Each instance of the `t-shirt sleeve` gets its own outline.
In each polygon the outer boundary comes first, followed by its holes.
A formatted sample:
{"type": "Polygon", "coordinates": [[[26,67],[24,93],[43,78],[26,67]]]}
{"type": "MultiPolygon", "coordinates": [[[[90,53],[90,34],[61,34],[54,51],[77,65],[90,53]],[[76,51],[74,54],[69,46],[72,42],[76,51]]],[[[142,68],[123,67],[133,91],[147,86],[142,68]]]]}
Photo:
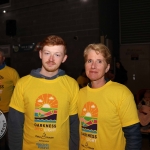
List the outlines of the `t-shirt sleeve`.
{"type": "Polygon", "coordinates": [[[24,113],[24,105],[23,94],[23,90],[22,90],[20,82],[18,81],[16,85],[12,96],[11,99],[9,107],[11,107],[16,110],[20,112],[24,113]]]}
{"type": "Polygon", "coordinates": [[[72,89],[72,97],[70,102],[69,115],[72,115],[77,114],[77,101],[78,97],[79,87],[77,82],[76,81],[72,88],[71,91],[72,89]]]}
{"type": "Polygon", "coordinates": [[[14,85],[15,86],[20,77],[19,76],[18,72],[15,70],[13,70],[12,80],[14,85]]]}
{"type": "Polygon", "coordinates": [[[121,120],[122,127],[130,126],[130,125],[138,123],[139,121],[137,110],[133,95],[130,91],[127,91],[124,95],[123,93],[123,97],[120,104],[119,108],[118,112],[119,111],[120,120],[121,120]]]}

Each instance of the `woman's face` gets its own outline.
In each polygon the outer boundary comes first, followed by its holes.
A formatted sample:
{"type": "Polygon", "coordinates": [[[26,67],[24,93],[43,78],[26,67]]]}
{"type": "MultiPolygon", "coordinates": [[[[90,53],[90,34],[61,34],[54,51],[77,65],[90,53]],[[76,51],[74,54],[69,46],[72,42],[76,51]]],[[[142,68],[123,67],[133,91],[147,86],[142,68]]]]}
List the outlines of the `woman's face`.
{"type": "Polygon", "coordinates": [[[111,65],[107,64],[105,59],[101,53],[97,53],[93,50],[91,50],[88,52],[87,59],[85,65],[86,74],[88,78],[92,81],[97,81],[104,80],[104,76],[107,71],[109,70],[110,66],[111,65]]]}

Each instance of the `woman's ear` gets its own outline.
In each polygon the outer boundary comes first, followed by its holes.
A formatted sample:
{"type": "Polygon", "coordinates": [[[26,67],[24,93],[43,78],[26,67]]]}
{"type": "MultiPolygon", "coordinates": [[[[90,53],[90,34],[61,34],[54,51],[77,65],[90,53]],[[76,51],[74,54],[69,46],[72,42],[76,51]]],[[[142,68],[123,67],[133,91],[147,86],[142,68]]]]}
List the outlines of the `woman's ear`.
{"type": "Polygon", "coordinates": [[[107,64],[107,69],[106,67],[105,73],[107,73],[108,72],[110,68],[110,64],[107,64]]]}

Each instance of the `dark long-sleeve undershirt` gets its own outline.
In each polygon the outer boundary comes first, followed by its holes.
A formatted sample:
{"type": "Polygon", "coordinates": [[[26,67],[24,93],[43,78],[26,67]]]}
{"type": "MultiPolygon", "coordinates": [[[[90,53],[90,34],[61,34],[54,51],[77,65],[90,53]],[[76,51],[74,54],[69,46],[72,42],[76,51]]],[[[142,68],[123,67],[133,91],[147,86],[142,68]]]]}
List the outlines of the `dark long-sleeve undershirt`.
{"type": "Polygon", "coordinates": [[[124,135],[126,139],[126,145],[125,150],[141,150],[142,144],[142,136],[140,130],[140,123],[138,123],[136,124],[130,126],[124,127],[123,128],[124,135]]]}
{"type": "MultiPolygon", "coordinates": [[[[9,146],[10,150],[22,150],[23,138],[23,133],[24,117],[24,113],[22,113],[10,107],[9,111],[8,122],[8,132],[9,146]]],[[[69,143],[69,149],[72,150],[78,150],[79,144],[79,123],[78,116],[76,113],[75,115],[71,115],[69,118],[70,124],[70,140],[68,141],[69,143]]]]}

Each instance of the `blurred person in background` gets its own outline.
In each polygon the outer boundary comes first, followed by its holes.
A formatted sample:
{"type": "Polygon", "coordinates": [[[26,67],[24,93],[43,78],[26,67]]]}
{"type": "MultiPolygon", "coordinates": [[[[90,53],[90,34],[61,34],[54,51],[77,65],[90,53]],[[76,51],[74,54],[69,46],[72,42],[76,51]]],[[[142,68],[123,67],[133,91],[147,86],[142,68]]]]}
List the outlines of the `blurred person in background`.
{"type": "Polygon", "coordinates": [[[113,81],[115,77],[114,72],[111,68],[107,73],[106,71],[105,78],[108,82],[109,80],[113,81]]]}
{"type": "Polygon", "coordinates": [[[120,61],[116,61],[115,75],[114,81],[122,84],[126,85],[126,84],[128,80],[127,71],[126,70],[120,61]]]}
{"type": "MultiPolygon", "coordinates": [[[[19,78],[19,74],[18,73],[14,68],[10,67],[5,64],[5,56],[2,50],[0,50],[0,109],[5,116],[6,120],[8,119],[9,107],[10,102],[13,91],[16,84],[19,78]]],[[[6,131],[6,133],[0,140],[0,150],[6,150],[10,149],[8,147],[8,134],[6,131]]]]}
{"type": "Polygon", "coordinates": [[[77,82],[78,82],[80,88],[82,88],[86,86],[89,82],[89,80],[86,75],[85,73],[85,69],[82,69],[80,76],[77,78],[77,82]]]}

